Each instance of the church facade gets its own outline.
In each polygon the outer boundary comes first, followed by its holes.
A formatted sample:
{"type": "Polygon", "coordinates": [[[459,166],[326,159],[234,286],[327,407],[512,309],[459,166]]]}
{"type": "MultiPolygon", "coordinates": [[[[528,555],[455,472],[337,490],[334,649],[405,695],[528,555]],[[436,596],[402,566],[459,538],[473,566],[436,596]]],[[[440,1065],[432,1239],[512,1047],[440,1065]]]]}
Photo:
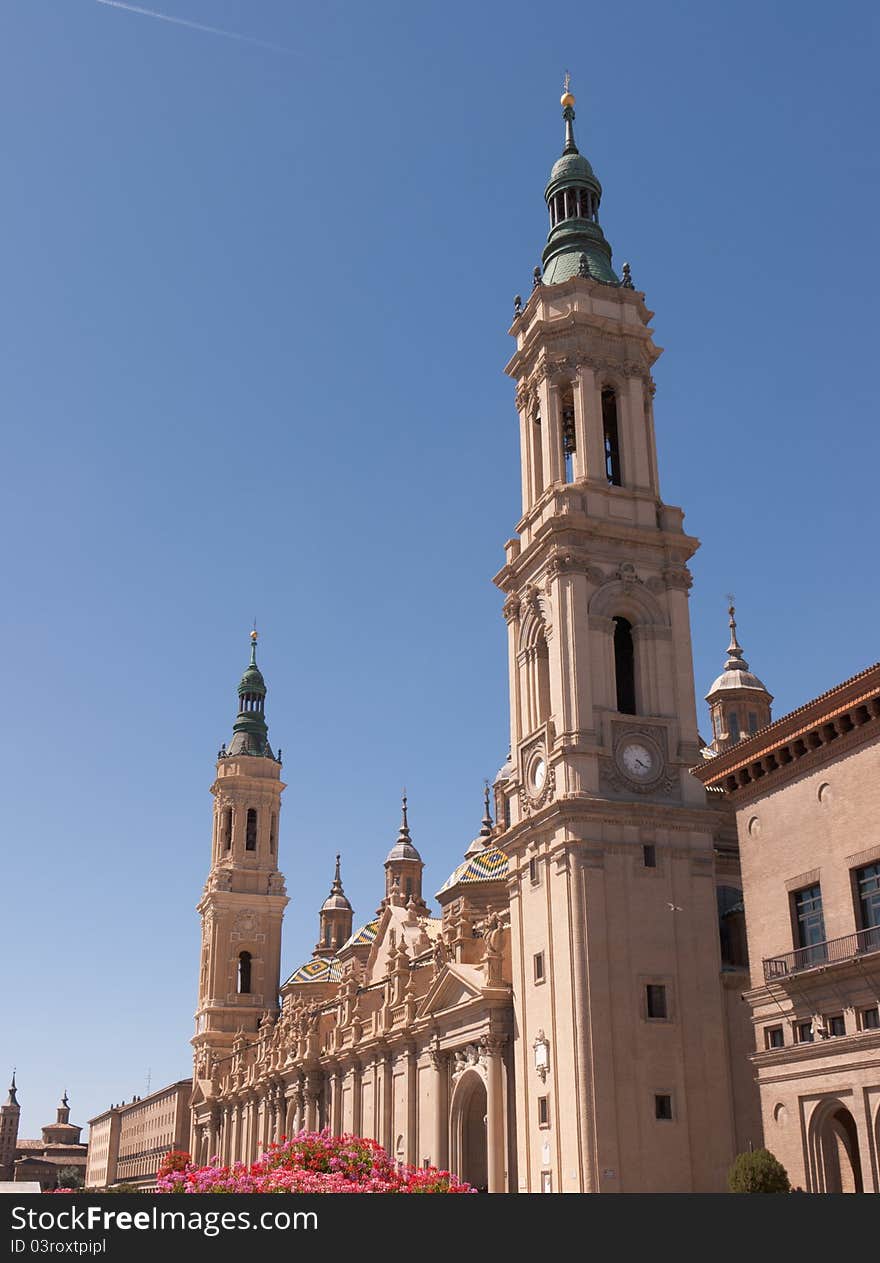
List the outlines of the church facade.
{"type": "MultiPolygon", "coordinates": [[[[400,1161],[437,1164],[492,1192],[722,1191],[733,1155],[762,1140],[748,1007],[740,999],[750,983],[742,933],[734,933],[743,899],[734,811],[721,792],[705,788],[689,771],[705,757],[698,733],[688,606],[689,561],[699,544],[683,527],[683,511],[660,498],[651,369],[658,356],[644,295],[635,289],[628,265],[617,275],[599,217],[602,186],[574,140],[574,97],[562,97],[566,142],[545,190],[551,231],[527,302],[516,298],[510,363],[520,430],[522,509],[497,576],[508,633],[510,752],[487,797],[480,830],[429,909],[404,798],[399,835],[384,863],[385,885],[375,916],[356,927],[337,864],[312,957],[279,986],[282,919],[288,899],[278,860],[283,767],[269,744],[255,634],[231,741],[218,757],[210,872],[201,901],[202,941],[194,1052],[191,1147],[196,1160],[252,1161],[269,1142],[303,1127],[373,1135],[400,1161]]],[[[716,752],[736,724],[769,720],[770,695],[737,678],[713,685],[716,752]]]]}

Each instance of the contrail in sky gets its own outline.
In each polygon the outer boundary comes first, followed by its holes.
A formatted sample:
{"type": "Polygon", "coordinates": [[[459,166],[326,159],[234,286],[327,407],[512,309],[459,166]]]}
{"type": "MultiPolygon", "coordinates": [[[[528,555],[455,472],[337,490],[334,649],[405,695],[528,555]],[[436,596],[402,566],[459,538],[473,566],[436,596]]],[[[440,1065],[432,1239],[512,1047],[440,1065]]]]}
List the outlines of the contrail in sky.
{"type": "Polygon", "coordinates": [[[119,0],[96,0],[97,3],[135,14],[149,17],[202,32],[216,34],[235,41],[245,42],[288,55],[294,51],[280,45],[242,34],[159,12],[119,0]]]}

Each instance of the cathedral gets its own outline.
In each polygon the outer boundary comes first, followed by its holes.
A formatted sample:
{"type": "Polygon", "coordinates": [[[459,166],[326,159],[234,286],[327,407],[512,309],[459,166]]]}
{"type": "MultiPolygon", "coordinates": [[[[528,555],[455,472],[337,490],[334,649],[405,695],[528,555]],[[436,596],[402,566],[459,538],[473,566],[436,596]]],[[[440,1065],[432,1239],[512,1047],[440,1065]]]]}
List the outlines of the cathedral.
{"type": "Polygon", "coordinates": [[[485,800],[480,829],[431,904],[404,797],[399,833],[384,861],[384,886],[375,915],[358,925],[343,887],[340,859],[317,920],[313,957],[280,981],[282,921],[288,900],[279,858],[282,766],[268,739],[265,685],[254,632],[231,739],[217,756],[210,872],[199,905],[202,933],[194,1050],[191,1147],[196,1162],[252,1160],[272,1141],[303,1128],[371,1135],[401,1162],[439,1165],[488,1192],[722,1192],[734,1154],[762,1143],[760,1105],[749,1055],[753,1047],[735,810],[720,789],[703,784],[691,771],[770,722],[770,694],[744,660],[731,609],[731,642],[724,670],[709,692],[714,739],[707,749],[698,734],[688,603],[695,538],[683,530],[683,510],[661,500],[655,437],[652,316],[625,263],[617,274],[600,219],[601,183],[574,140],[574,96],[563,94],[564,146],[545,187],[550,232],[528,301],[516,297],[509,364],[519,419],[522,508],[497,576],[508,634],[510,750],[485,800]]]}

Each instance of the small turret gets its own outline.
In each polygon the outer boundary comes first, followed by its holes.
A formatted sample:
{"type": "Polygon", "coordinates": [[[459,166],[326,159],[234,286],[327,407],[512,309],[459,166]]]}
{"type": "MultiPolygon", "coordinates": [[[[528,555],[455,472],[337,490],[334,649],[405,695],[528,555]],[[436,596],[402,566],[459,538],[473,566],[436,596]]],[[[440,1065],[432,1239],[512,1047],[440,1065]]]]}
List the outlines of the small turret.
{"type": "Polygon", "coordinates": [[[728,598],[730,638],[723,672],[713,683],[705,698],[709,702],[712,724],[713,738],[710,749],[714,753],[720,753],[771,722],[771,705],[773,698],[761,680],[751,672],[737,637],[734,599],[732,595],[728,598]]]}
{"type": "Polygon", "coordinates": [[[329,895],[322,905],[320,912],[319,940],[313,952],[313,957],[322,957],[333,956],[351,935],[353,923],[353,909],[344,892],[341,877],[341,857],[337,853],[335,873],[329,895]]]}
{"type": "Polygon", "coordinates": [[[411,898],[419,911],[427,911],[426,906],[422,897],[422,877],[424,865],[420,855],[411,840],[408,824],[407,805],[407,797],[405,791],[402,797],[402,821],[396,842],[387,855],[385,863],[386,885],[385,897],[382,903],[383,908],[389,902],[398,903],[402,906],[408,905],[411,898]]]}
{"type": "Polygon", "coordinates": [[[545,198],[550,216],[550,231],[542,259],[544,284],[553,284],[579,276],[616,286],[621,284],[611,266],[612,251],[599,224],[599,209],[602,193],[602,187],[589,162],[580,152],[574,139],[575,98],[569,89],[569,76],[566,75],[564,92],[561,99],[565,124],[565,141],[562,155],[553,166],[545,192],[545,198]]]}
{"type": "Polygon", "coordinates": [[[221,757],[246,755],[276,759],[268,742],[268,731],[265,716],[265,700],[267,691],[263,675],[256,662],[257,632],[255,628],[250,634],[251,644],[251,654],[250,661],[238,685],[239,711],[233,727],[233,735],[229,748],[221,749],[221,757]]]}

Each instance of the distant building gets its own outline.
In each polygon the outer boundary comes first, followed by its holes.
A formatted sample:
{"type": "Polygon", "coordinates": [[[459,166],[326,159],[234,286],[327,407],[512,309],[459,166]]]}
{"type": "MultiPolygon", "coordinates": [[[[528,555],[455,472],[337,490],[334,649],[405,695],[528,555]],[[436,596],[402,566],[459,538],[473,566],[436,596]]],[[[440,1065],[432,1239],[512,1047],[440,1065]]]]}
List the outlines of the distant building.
{"type": "MultiPolygon", "coordinates": [[[[706,786],[723,792],[736,811],[752,987],[745,992],[755,1032],[751,1058],[759,1086],[765,1143],[786,1167],[793,1184],[811,1192],[880,1192],[880,831],[880,664],[876,664],[744,739],[727,744],[728,725],[716,724],[715,738],[722,734],[721,751],[695,771],[706,786]]],[[[753,678],[736,681],[736,703],[754,711],[764,700],[753,678]]]]}
{"type": "Polygon", "coordinates": [[[89,1121],[89,1160],[86,1172],[86,1186],[90,1188],[105,1188],[119,1183],[134,1184],[146,1188],[154,1184],[157,1171],[163,1158],[171,1149],[188,1149],[192,1079],[184,1079],[142,1098],[135,1097],[130,1103],[117,1105],[89,1121]]]}
{"type": "Polygon", "coordinates": [[[82,1127],[69,1123],[70,1109],[66,1091],[58,1108],[56,1121],[43,1127],[41,1139],[19,1139],[20,1107],[17,1097],[17,1089],[14,1071],[6,1103],[0,1109],[0,1180],[18,1183],[38,1182],[41,1189],[51,1189],[67,1183],[67,1178],[59,1178],[61,1171],[73,1169],[84,1177],[87,1159],[87,1146],[80,1141],[82,1127]]]}

